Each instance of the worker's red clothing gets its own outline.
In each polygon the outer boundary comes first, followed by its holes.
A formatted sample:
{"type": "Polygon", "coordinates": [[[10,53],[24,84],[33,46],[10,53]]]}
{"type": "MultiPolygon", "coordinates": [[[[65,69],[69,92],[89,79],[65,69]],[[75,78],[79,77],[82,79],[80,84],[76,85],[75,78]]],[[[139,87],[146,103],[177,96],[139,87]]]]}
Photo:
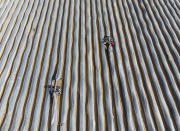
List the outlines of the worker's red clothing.
{"type": "Polygon", "coordinates": [[[112,41],[110,43],[112,47],[114,44],[114,42],[112,41]]]}

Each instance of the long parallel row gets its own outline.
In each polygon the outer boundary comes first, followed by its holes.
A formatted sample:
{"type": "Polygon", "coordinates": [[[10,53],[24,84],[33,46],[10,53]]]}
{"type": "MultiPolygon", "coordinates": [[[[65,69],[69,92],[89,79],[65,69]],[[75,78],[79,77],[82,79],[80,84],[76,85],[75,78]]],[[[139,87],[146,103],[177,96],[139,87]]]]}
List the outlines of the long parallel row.
{"type": "Polygon", "coordinates": [[[0,130],[64,130],[82,130],[153,130],[180,130],[180,1],[176,0],[79,0],[1,0],[0,3],[0,130]],[[62,90],[62,94],[59,96],[50,97],[48,87],[51,83],[52,77],[58,79],[63,78],[62,90]],[[105,35],[109,35],[114,38],[115,45],[106,51],[102,40],[105,35]]]}

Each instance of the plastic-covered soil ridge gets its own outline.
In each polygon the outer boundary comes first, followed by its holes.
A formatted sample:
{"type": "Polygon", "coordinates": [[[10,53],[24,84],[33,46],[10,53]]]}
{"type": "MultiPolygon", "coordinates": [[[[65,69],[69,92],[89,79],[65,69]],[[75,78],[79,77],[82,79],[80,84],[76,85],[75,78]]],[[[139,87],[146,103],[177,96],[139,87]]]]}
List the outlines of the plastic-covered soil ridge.
{"type": "Polygon", "coordinates": [[[180,130],[180,33],[180,0],[70,0],[0,0],[0,117],[0,130],[44,130],[82,130],[153,130],[180,130]],[[51,98],[47,86],[51,84],[53,75],[57,79],[63,78],[62,87],[61,95],[54,94],[51,98]],[[114,44],[109,52],[102,41],[105,35],[112,36],[114,44]]]}

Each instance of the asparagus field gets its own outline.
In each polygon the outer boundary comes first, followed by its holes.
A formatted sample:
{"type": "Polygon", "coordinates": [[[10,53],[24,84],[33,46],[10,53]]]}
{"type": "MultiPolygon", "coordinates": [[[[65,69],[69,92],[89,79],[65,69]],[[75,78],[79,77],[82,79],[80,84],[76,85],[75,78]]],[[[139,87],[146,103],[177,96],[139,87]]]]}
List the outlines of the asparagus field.
{"type": "Polygon", "coordinates": [[[103,131],[121,131],[125,130],[134,131],[134,130],[141,131],[147,130],[152,131],[173,131],[175,130],[180,131],[180,0],[0,0],[0,130],[5,131],[25,131],[29,130],[36,131],[47,131],[52,130],[69,131],[92,131],[96,130],[103,131]],[[56,93],[57,81],[61,79],[60,94],[56,93]],[[104,37],[111,38],[111,41],[105,42],[104,37]]]}

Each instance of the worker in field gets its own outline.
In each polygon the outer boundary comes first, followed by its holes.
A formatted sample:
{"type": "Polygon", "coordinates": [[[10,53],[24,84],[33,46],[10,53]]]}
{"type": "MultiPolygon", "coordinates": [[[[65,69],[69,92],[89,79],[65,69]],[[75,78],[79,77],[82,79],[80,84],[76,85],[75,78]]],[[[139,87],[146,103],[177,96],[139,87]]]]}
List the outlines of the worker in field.
{"type": "Polygon", "coordinates": [[[50,88],[49,93],[52,94],[54,93],[61,94],[62,78],[59,79],[55,80],[57,79],[52,79],[51,86],[50,84],[49,90],[50,88]]]}
{"type": "Polygon", "coordinates": [[[103,40],[105,47],[106,50],[109,49],[110,45],[111,47],[114,46],[115,43],[114,43],[113,39],[109,36],[105,36],[103,39],[103,40]]]}

